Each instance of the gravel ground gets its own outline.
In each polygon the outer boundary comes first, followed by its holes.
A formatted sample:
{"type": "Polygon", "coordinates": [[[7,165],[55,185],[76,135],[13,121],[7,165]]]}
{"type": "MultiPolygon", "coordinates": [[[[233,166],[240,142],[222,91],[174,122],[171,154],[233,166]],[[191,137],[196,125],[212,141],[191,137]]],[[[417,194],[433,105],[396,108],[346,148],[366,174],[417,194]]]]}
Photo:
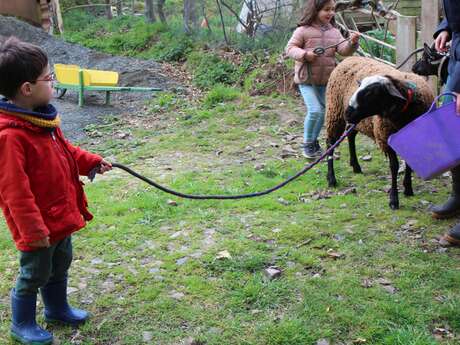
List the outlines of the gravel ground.
{"type": "MultiPolygon", "coordinates": [[[[10,36],[15,36],[24,41],[41,46],[48,54],[51,66],[55,63],[74,64],[87,68],[116,71],[120,73],[120,86],[136,86],[157,87],[166,90],[173,90],[181,86],[174,82],[165,72],[161,64],[152,61],[111,55],[95,51],[78,45],[65,42],[58,38],[49,35],[40,29],[11,17],[0,17],[0,41],[10,36]]],[[[104,106],[104,92],[93,92],[85,94],[85,104],[83,108],[78,108],[76,92],[68,92],[63,98],[52,100],[59,110],[63,121],[62,127],[67,137],[71,140],[78,140],[85,137],[83,129],[89,124],[100,122],[106,116],[128,114],[138,111],[152,95],[151,93],[111,92],[111,106],[104,106]]]]}

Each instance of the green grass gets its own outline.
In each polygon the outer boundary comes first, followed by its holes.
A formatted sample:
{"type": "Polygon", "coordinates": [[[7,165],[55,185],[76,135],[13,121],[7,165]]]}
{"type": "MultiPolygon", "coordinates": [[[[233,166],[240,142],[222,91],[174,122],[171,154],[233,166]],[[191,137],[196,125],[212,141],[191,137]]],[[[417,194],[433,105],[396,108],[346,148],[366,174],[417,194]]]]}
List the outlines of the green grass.
{"type": "MultiPolygon", "coordinates": [[[[346,145],[341,148],[341,159],[335,162],[339,186],[336,190],[328,190],[326,182],[326,165],[322,164],[276,193],[264,197],[234,201],[195,201],[175,198],[152,188],[120,171],[114,171],[85,186],[95,219],[74,236],[74,260],[70,274],[70,286],[78,288],[70,297],[71,303],[92,312],[92,320],[78,330],[54,326],[50,328],[62,344],[142,344],[144,332],[156,344],[178,344],[189,337],[204,344],[313,344],[324,338],[335,344],[414,345],[457,344],[460,327],[460,269],[458,248],[442,252],[433,240],[456,221],[433,221],[426,209],[426,201],[436,203],[444,200],[448,193],[448,179],[424,182],[414,178],[415,197],[400,196],[402,209],[392,212],[388,206],[388,162],[368,139],[358,136],[358,155],[372,154],[372,162],[362,162],[364,175],[353,175],[348,165],[346,145]],[[284,271],[279,279],[268,281],[262,271],[273,264],[284,271]],[[437,341],[432,334],[436,328],[449,329],[448,335],[437,341]],[[397,291],[391,295],[378,280],[386,278],[397,291]],[[225,249],[231,254],[230,259],[216,259],[217,254],[225,249]],[[314,193],[331,191],[330,198],[314,198],[314,193]],[[339,194],[350,187],[356,187],[357,194],[339,194]],[[177,206],[168,205],[170,199],[177,200],[177,206]],[[340,253],[338,260],[332,257],[331,252],[340,253]],[[372,282],[366,288],[364,280],[372,282]]],[[[149,105],[150,111],[139,115],[138,126],[124,118],[110,119],[106,125],[87,127],[90,137],[82,146],[118,160],[172,188],[189,193],[236,193],[261,190],[273,186],[302,168],[305,161],[300,158],[279,159],[286,133],[300,134],[303,110],[300,99],[264,97],[250,98],[223,88],[206,95],[203,101],[191,102],[171,94],[163,94],[149,105]],[[282,114],[295,114],[300,124],[290,128],[279,119],[282,114]],[[97,131],[107,140],[95,145],[91,136],[97,131]],[[130,131],[130,140],[118,139],[115,131],[130,131]],[[258,163],[266,164],[262,171],[253,168],[258,163]]],[[[0,343],[7,344],[10,318],[8,295],[18,270],[17,254],[6,226],[2,223],[0,234],[0,343]]]]}

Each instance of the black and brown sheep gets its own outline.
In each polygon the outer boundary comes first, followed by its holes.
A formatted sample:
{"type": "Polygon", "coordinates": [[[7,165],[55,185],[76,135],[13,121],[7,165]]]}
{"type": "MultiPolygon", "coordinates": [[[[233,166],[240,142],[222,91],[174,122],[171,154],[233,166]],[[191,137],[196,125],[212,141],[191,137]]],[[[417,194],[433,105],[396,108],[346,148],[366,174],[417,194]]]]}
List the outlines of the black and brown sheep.
{"type": "MultiPolygon", "coordinates": [[[[428,83],[421,77],[413,73],[401,72],[386,64],[364,57],[350,57],[341,62],[331,74],[326,91],[326,124],[327,144],[329,148],[338,139],[343,132],[347,123],[357,124],[356,128],[350,134],[348,138],[350,155],[350,163],[355,173],[362,173],[356,154],[355,138],[358,132],[362,133],[373,139],[384,153],[389,157],[392,183],[389,198],[389,204],[392,209],[399,209],[399,202],[397,184],[397,177],[399,166],[397,155],[387,142],[389,136],[397,131],[416,118],[426,112],[433,101],[434,95],[428,83]]],[[[333,151],[328,157],[328,171],[327,178],[330,188],[337,185],[333,164],[333,151]]],[[[408,196],[413,195],[411,176],[411,169],[406,165],[404,180],[404,194],[408,196]]]]}

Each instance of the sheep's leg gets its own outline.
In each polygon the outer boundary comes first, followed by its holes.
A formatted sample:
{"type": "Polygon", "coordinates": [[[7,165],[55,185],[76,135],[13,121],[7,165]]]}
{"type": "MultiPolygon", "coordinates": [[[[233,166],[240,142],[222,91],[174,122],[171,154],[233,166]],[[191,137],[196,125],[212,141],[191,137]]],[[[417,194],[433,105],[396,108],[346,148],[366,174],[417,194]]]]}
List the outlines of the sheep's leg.
{"type": "Polygon", "coordinates": [[[405,164],[405,171],[403,183],[404,189],[404,195],[409,196],[413,196],[414,194],[412,186],[412,170],[408,164],[406,162],[405,164]]]}
{"type": "Polygon", "coordinates": [[[357,130],[352,130],[348,136],[349,151],[350,157],[350,165],[353,169],[354,174],[355,173],[362,173],[362,171],[357,159],[356,150],[355,139],[357,134],[357,130]]]}
{"type": "MultiPolygon", "coordinates": [[[[337,185],[337,181],[335,175],[333,163],[333,158],[334,150],[332,150],[328,155],[327,157],[328,161],[328,169],[327,176],[328,186],[331,187],[336,187],[337,185]]],[[[327,141],[327,147],[328,149],[339,139],[335,137],[334,137],[332,138],[328,138],[327,141]]]]}
{"type": "Polygon", "coordinates": [[[391,177],[391,186],[389,200],[390,198],[389,205],[392,210],[399,209],[399,201],[398,192],[397,179],[398,175],[399,165],[398,159],[394,150],[390,149],[388,154],[390,163],[391,177]]]}

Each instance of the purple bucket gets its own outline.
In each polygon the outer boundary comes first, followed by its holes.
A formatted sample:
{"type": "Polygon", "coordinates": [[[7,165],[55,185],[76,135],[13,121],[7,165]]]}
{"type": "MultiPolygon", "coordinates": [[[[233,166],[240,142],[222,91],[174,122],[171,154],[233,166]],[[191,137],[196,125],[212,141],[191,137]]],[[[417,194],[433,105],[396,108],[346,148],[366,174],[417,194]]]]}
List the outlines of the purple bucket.
{"type": "Polygon", "coordinates": [[[446,93],[437,97],[428,111],[424,114],[404,127],[396,133],[389,137],[388,143],[400,157],[402,157],[406,162],[422,179],[427,180],[439,175],[460,164],[460,116],[456,114],[456,106],[455,102],[450,103],[437,108],[436,103],[439,97],[447,95],[455,95],[450,93],[446,93]]]}

